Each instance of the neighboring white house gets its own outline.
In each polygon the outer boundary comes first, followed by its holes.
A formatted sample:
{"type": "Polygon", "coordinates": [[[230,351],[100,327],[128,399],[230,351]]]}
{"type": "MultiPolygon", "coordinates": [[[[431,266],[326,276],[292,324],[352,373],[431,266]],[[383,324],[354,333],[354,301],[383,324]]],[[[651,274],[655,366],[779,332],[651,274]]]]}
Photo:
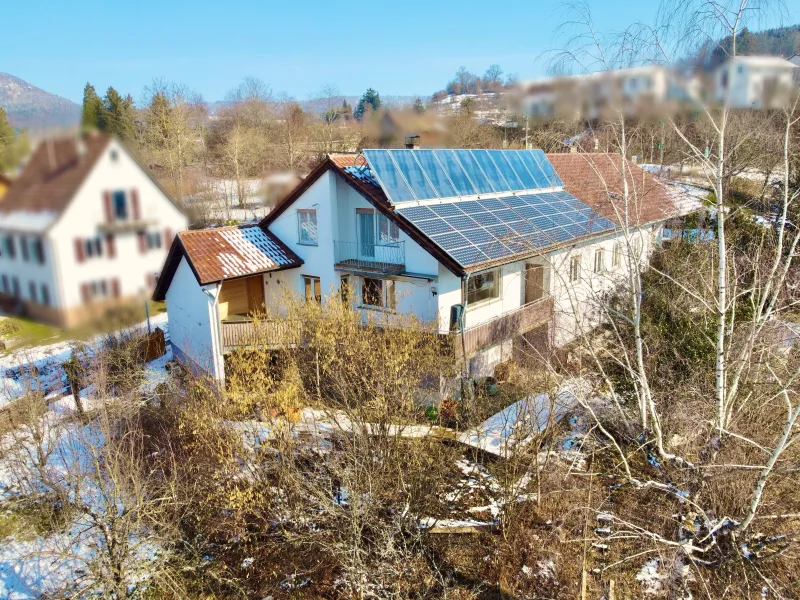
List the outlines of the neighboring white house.
{"type": "Polygon", "coordinates": [[[355,310],[413,314],[435,325],[440,334],[457,336],[456,353],[466,353],[473,375],[489,374],[499,362],[512,357],[514,352],[565,344],[599,321],[595,305],[627,276],[627,247],[633,247],[633,262],[643,267],[666,219],[677,216],[674,203],[664,186],[633,165],[628,165],[633,244],[625,246],[619,216],[620,158],[601,154],[544,155],[541,151],[493,150],[366,150],[360,154],[328,156],[259,226],[221,228],[181,233],[173,244],[153,298],[166,299],[175,356],[223,380],[225,354],[246,344],[254,326],[250,315],[265,305],[275,309],[286,292],[315,302],[343,287],[354,290],[355,310]]]}
{"type": "Polygon", "coordinates": [[[25,313],[39,320],[65,327],[71,327],[96,317],[112,306],[150,294],[175,234],[187,226],[187,218],[175,203],[120,144],[109,136],[93,133],[84,136],[42,141],[0,203],[0,301],[6,309],[25,313]]]}
{"type": "Polygon", "coordinates": [[[795,74],[800,67],[792,62],[781,57],[773,56],[737,56],[719,67],[714,74],[716,93],[716,100],[733,108],[771,109],[785,107],[790,100],[792,90],[795,84],[795,74]]]}

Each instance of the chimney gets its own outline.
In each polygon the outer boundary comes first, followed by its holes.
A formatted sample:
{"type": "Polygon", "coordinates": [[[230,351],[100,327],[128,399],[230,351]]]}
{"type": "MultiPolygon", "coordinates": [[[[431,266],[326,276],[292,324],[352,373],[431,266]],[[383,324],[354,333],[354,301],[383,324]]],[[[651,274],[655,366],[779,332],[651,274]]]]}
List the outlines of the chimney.
{"type": "Polygon", "coordinates": [[[405,148],[415,150],[420,148],[420,136],[416,135],[412,135],[410,136],[405,136],[405,148]]]}

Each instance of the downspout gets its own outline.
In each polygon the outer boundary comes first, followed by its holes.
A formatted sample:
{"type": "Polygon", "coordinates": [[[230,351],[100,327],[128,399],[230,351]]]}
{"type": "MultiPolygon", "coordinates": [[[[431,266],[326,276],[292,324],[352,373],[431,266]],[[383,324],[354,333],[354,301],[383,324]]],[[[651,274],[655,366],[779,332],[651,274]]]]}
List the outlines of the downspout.
{"type": "Polygon", "coordinates": [[[221,282],[217,282],[213,291],[211,294],[206,288],[202,291],[213,300],[212,311],[212,316],[216,325],[212,329],[212,349],[215,374],[215,379],[224,386],[225,377],[224,368],[224,360],[223,349],[221,345],[222,336],[221,331],[221,322],[219,316],[218,298],[221,288],[221,282]]]}
{"type": "Polygon", "coordinates": [[[463,307],[459,324],[460,332],[461,330],[462,355],[464,362],[463,370],[465,377],[469,378],[470,374],[469,362],[467,360],[465,338],[465,328],[464,324],[466,319],[466,315],[468,298],[467,292],[468,280],[468,275],[464,274],[462,277],[462,291],[463,307]]]}

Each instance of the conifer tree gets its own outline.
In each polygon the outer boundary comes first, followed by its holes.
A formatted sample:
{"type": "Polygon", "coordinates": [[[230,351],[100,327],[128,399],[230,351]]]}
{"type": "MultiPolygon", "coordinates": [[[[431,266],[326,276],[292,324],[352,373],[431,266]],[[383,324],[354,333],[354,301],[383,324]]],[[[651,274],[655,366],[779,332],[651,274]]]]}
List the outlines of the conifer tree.
{"type": "Polygon", "coordinates": [[[16,133],[8,119],[6,111],[0,106],[0,172],[8,172],[14,170],[18,165],[20,160],[28,153],[29,149],[28,139],[25,132],[16,133]]]}
{"type": "Polygon", "coordinates": [[[123,98],[113,87],[109,87],[104,100],[104,117],[102,126],[102,130],[116,136],[123,141],[129,141],[133,139],[135,131],[133,100],[130,95],[123,98]]]}
{"type": "Polygon", "coordinates": [[[356,119],[361,120],[367,110],[377,111],[381,104],[380,96],[373,88],[369,88],[362,96],[359,101],[354,112],[354,116],[356,119]]]}
{"type": "Polygon", "coordinates": [[[97,94],[93,85],[86,83],[83,95],[83,105],[81,121],[81,128],[85,131],[93,129],[103,129],[104,117],[104,106],[102,100],[97,94]]]}

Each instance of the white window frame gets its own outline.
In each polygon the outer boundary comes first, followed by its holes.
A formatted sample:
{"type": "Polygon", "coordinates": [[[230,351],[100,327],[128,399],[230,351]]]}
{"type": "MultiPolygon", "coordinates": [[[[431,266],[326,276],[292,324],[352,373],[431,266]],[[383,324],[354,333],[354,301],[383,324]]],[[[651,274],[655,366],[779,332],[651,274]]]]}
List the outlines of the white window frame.
{"type": "Polygon", "coordinates": [[[361,277],[361,306],[365,308],[392,311],[396,311],[396,288],[395,281],[390,279],[383,279],[375,277],[361,277]],[[380,288],[381,304],[379,305],[366,303],[364,292],[367,280],[375,281],[380,283],[380,288]]]}
{"type": "Polygon", "coordinates": [[[381,245],[395,244],[400,242],[400,230],[398,224],[381,213],[377,213],[377,243],[381,245]],[[384,225],[386,229],[386,235],[384,238],[384,225]]]}
{"type": "Polygon", "coordinates": [[[318,246],[318,228],[317,213],[316,209],[297,209],[298,221],[298,244],[313,246],[318,246]],[[307,223],[304,223],[304,215],[307,215],[307,223]],[[313,230],[311,226],[313,221],[313,230]]]}
{"type": "MultiPolygon", "coordinates": [[[[466,295],[465,299],[467,308],[478,306],[497,300],[501,298],[501,279],[502,275],[499,267],[470,275],[467,280],[466,295]],[[470,285],[479,278],[491,273],[495,276],[491,295],[474,301],[469,301],[470,293],[470,285]]],[[[483,284],[481,289],[484,289],[483,284]]],[[[472,290],[476,292],[479,290],[472,290]]]]}
{"type": "Polygon", "coordinates": [[[597,274],[604,272],[604,263],[605,259],[604,254],[604,249],[600,248],[595,250],[594,257],[593,272],[597,274]]]}
{"type": "Polygon", "coordinates": [[[578,282],[580,279],[580,267],[581,259],[580,255],[575,255],[570,257],[569,266],[569,282],[578,282]]]}
{"type": "Polygon", "coordinates": [[[614,246],[612,258],[612,267],[615,268],[619,267],[621,265],[622,253],[622,246],[621,242],[617,242],[614,246]]]}
{"type": "Polygon", "coordinates": [[[306,301],[310,301],[313,299],[308,297],[308,293],[309,287],[314,300],[319,303],[322,303],[321,282],[321,278],[316,276],[303,275],[303,290],[306,301]],[[319,287],[319,295],[316,294],[315,287],[319,287]]]}

